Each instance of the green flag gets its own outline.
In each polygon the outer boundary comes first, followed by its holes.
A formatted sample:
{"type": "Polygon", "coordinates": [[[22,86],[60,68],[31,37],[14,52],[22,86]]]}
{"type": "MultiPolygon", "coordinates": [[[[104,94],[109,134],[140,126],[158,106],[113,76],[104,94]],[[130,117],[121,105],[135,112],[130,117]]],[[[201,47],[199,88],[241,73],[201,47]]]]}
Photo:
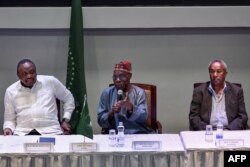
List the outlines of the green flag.
{"type": "Polygon", "coordinates": [[[82,9],[81,0],[71,0],[71,18],[70,25],[69,46],[68,59],[67,74],[66,85],[73,95],[75,100],[76,107],[72,115],[70,122],[71,126],[72,126],[73,134],[81,134],[92,139],[93,139],[93,133],[91,121],[89,114],[87,99],[86,91],[86,87],[84,67],[84,62],[83,39],[83,28],[82,9]]]}

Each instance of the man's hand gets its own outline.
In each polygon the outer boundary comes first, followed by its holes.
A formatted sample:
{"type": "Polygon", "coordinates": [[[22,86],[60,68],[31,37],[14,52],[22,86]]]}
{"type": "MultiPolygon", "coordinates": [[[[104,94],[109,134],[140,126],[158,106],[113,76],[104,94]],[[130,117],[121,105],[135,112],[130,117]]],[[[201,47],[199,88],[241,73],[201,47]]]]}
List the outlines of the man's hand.
{"type": "Polygon", "coordinates": [[[6,128],[5,130],[4,128],[4,136],[9,135],[13,135],[13,133],[11,129],[10,128],[6,128]]]}
{"type": "Polygon", "coordinates": [[[122,107],[127,109],[129,111],[133,111],[133,107],[132,103],[128,100],[122,100],[120,101],[119,101],[112,106],[112,112],[115,113],[119,113],[122,107]]]}
{"type": "Polygon", "coordinates": [[[133,111],[133,107],[132,103],[128,100],[119,101],[121,102],[121,107],[128,109],[126,110],[129,111],[133,111]]]}
{"type": "Polygon", "coordinates": [[[121,109],[121,101],[119,101],[115,103],[112,107],[112,112],[115,113],[119,113],[121,109]]]}
{"type": "Polygon", "coordinates": [[[63,134],[67,135],[71,134],[71,125],[69,124],[69,120],[64,118],[61,123],[61,127],[63,132],[63,134]]]}
{"type": "Polygon", "coordinates": [[[132,114],[133,110],[133,106],[131,102],[128,100],[121,100],[119,101],[112,106],[112,110],[109,114],[109,120],[113,117],[115,113],[119,113],[121,111],[121,107],[125,107],[127,110],[128,112],[129,110],[129,114],[132,114]]]}

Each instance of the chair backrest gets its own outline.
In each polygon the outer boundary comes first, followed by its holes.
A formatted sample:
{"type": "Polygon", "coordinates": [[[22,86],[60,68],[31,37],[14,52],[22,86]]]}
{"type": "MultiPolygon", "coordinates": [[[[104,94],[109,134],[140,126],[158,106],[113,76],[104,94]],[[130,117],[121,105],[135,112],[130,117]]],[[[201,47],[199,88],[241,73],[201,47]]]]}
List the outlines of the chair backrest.
{"type": "Polygon", "coordinates": [[[157,90],[155,85],[140,83],[131,83],[133,84],[143,89],[144,89],[145,92],[147,97],[148,111],[147,125],[156,131],[157,129],[157,106],[156,102],[157,98],[157,90]]]}
{"type": "MultiPolygon", "coordinates": [[[[145,91],[147,97],[148,111],[147,125],[156,131],[158,126],[157,125],[157,103],[156,105],[157,97],[157,89],[155,85],[148,84],[142,83],[130,83],[137,86],[141,88],[145,91]]],[[[110,86],[114,85],[112,84],[108,85],[110,86]]]]}
{"type": "MultiPolygon", "coordinates": [[[[196,82],[198,83],[194,83],[193,86],[195,88],[199,86],[204,83],[206,82],[196,82]]],[[[240,87],[242,87],[241,83],[232,83],[240,87]]]]}

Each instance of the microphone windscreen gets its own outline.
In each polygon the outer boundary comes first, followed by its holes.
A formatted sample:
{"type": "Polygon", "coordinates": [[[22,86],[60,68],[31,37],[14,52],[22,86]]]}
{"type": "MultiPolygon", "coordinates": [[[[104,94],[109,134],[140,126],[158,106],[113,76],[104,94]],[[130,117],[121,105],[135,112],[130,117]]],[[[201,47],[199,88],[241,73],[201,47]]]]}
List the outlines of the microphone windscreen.
{"type": "Polygon", "coordinates": [[[123,100],[123,91],[119,89],[117,93],[117,101],[123,100]]]}

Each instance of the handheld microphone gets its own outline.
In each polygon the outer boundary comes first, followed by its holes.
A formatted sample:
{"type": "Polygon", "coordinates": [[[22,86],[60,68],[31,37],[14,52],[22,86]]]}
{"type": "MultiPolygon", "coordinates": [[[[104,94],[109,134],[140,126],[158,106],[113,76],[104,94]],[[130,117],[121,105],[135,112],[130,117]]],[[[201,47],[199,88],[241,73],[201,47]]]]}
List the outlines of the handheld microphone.
{"type": "Polygon", "coordinates": [[[120,88],[117,93],[117,101],[123,100],[123,92],[120,88]]]}
{"type": "MultiPolygon", "coordinates": [[[[123,100],[123,90],[119,89],[117,92],[117,102],[121,100],[123,100]]],[[[114,116],[116,124],[117,127],[119,124],[118,114],[119,113],[115,112],[114,116]]]]}

